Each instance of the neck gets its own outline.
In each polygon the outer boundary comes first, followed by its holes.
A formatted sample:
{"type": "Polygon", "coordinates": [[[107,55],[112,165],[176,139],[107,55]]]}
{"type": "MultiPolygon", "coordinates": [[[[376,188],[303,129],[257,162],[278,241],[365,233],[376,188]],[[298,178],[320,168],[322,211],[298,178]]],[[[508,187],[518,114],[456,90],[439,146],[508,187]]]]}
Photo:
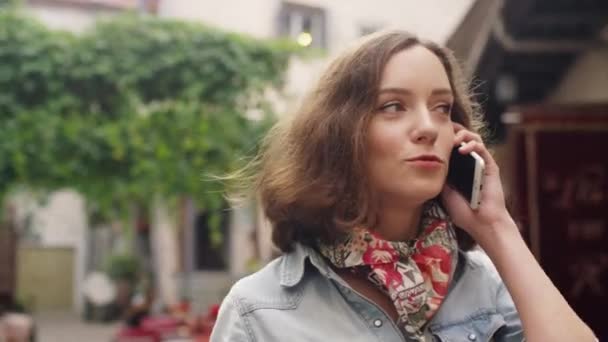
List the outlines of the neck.
{"type": "MultiPolygon", "coordinates": [[[[382,203],[379,208],[379,219],[378,223],[374,228],[376,232],[385,239],[391,241],[408,241],[416,237],[423,208],[422,204],[408,206],[401,203],[399,205],[382,203]]],[[[393,204],[399,201],[391,201],[393,204]]]]}

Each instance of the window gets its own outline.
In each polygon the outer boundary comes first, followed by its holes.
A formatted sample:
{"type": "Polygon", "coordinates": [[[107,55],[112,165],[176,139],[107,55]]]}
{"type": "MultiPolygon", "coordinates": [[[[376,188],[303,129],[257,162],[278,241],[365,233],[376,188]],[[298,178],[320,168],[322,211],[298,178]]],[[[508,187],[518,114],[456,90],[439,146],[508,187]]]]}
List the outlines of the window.
{"type": "Polygon", "coordinates": [[[312,7],[284,2],[281,6],[279,14],[279,25],[278,32],[281,37],[288,37],[296,41],[299,45],[307,47],[326,48],[327,43],[326,36],[326,20],[325,11],[320,8],[312,7]]]}
{"type": "Polygon", "coordinates": [[[220,224],[220,230],[225,233],[220,244],[213,243],[212,231],[209,222],[209,213],[204,211],[199,213],[195,220],[195,233],[194,231],[195,245],[194,250],[195,256],[194,265],[196,270],[226,270],[228,265],[227,262],[228,244],[230,237],[228,214],[228,210],[222,210],[222,216],[220,224]]]}

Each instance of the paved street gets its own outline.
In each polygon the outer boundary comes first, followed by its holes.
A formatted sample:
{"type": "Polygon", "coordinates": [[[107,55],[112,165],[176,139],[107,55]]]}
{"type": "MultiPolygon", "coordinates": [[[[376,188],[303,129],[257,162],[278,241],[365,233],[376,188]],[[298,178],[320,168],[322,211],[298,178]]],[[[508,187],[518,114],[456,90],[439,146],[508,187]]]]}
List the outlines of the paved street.
{"type": "Polygon", "coordinates": [[[59,313],[43,313],[35,315],[37,327],[38,342],[109,342],[121,323],[115,323],[107,324],[97,323],[93,324],[84,322],[74,313],[69,313],[61,312],[59,313]]]}

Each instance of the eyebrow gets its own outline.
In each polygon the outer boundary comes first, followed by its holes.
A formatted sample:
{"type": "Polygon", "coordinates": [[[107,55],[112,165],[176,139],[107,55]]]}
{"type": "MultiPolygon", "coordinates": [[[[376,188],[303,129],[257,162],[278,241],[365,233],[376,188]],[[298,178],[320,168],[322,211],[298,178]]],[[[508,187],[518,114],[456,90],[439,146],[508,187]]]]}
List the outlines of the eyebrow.
{"type": "MultiPolygon", "coordinates": [[[[389,88],[384,88],[380,90],[378,94],[390,93],[404,95],[411,95],[414,93],[410,90],[405,88],[393,87],[387,87],[389,88]]],[[[437,96],[438,95],[445,95],[454,96],[454,95],[451,89],[445,88],[437,88],[439,89],[434,89],[431,93],[431,95],[437,96]]]]}

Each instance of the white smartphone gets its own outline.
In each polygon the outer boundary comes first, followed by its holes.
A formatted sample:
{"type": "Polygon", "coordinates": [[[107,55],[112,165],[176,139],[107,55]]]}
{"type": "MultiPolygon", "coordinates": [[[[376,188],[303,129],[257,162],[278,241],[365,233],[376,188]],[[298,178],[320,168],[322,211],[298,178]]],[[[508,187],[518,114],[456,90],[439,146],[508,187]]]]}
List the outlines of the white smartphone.
{"type": "Polygon", "coordinates": [[[468,154],[462,154],[457,150],[460,146],[456,146],[452,151],[449,164],[447,182],[461,194],[469,203],[471,209],[477,209],[481,202],[481,192],[483,185],[483,174],[485,167],[485,162],[475,151],[468,154]]]}

